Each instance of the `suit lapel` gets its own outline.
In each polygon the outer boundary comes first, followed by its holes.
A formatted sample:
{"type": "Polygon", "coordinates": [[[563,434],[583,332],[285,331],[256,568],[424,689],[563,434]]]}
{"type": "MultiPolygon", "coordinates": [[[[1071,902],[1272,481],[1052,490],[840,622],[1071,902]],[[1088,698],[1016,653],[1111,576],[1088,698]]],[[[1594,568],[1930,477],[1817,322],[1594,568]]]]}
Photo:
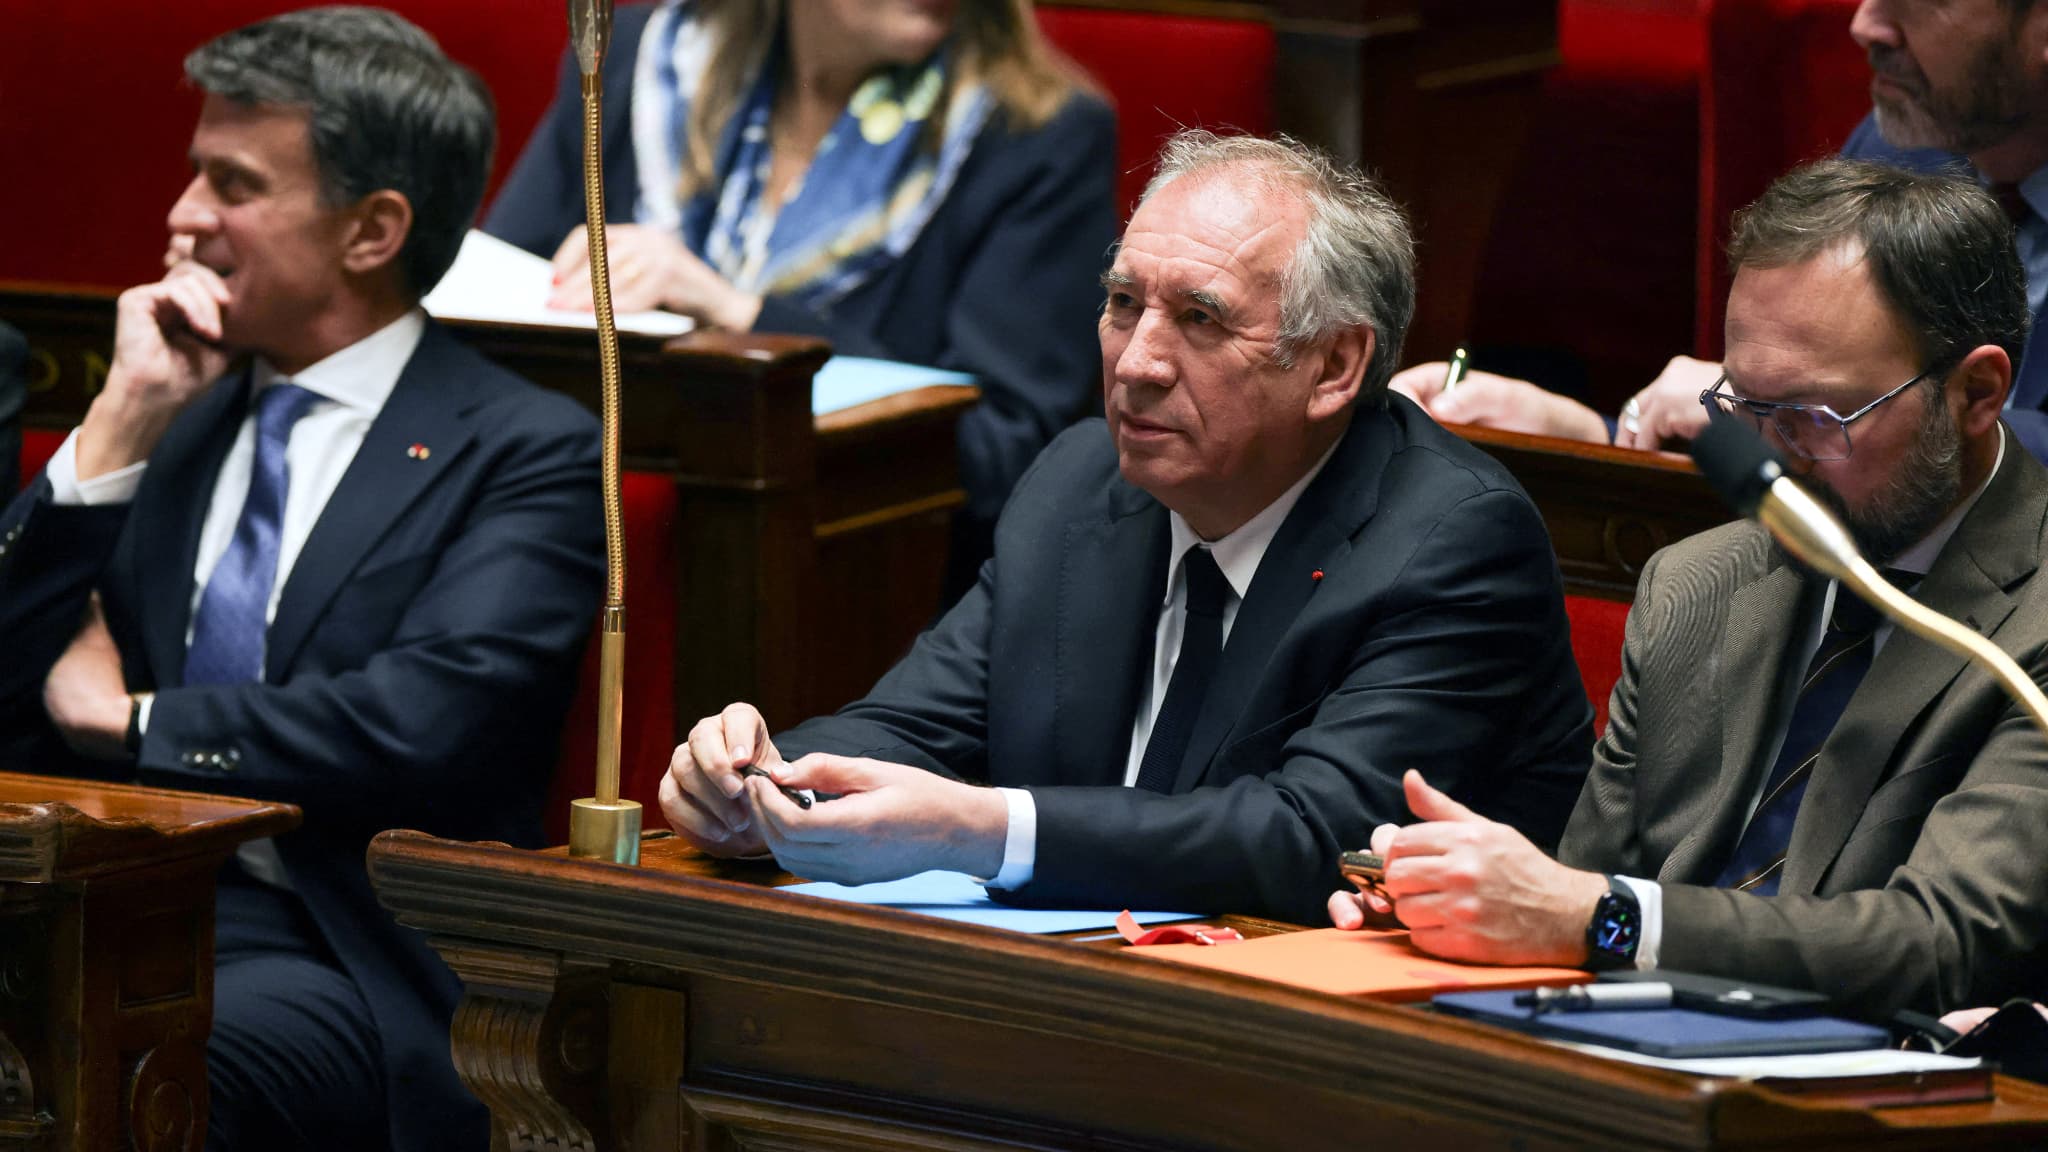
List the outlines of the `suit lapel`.
{"type": "MultiPolygon", "coordinates": [[[[1199,784],[1226,738],[1247,720],[1246,710],[1276,648],[1319,586],[1312,572],[1334,567],[1349,550],[1349,540],[1377,507],[1377,483],[1393,447],[1392,419],[1383,407],[1359,412],[1319,476],[1309,485],[1281,525],[1262,558],[1231,627],[1229,638],[1178,770],[1173,792],[1186,792],[1199,784]]],[[[1254,724],[1271,717],[1251,717],[1254,724]]]]}
{"type": "Polygon", "coordinates": [[[1721,763],[1710,800],[1694,830],[1675,846],[1658,878],[1676,881],[1710,881],[1731,850],[1750,809],[1749,801],[1767,768],[1760,738],[1778,716],[1784,664],[1808,621],[1814,590],[1797,567],[1768,551],[1764,572],[1729,596],[1716,678],[1722,723],[1721,763]]]}
{"type": "MultiPolygon", "coordinates": [[[[2030,339],[2024,349],[2013,389],[2012,407],[2019,410],[2048,410],[2048,342],[2030,339]]],[[[2043,324],[2048,322],[2048,302],[2044,302],[2043,308],[2035,314],[2033,332],[2041,332],[2043,324]]]]}
{"type": "Polygon", "coordinates": [[[465,449],[473,436],[459,415],[459,372],[443,371],[454,339],[432,323],[314,526],[290,573],[267,637],[266,680],[280,683],[327,605],[380,538],[465,449]],[[425,458],[416,458],[409,448],[416,443],[429,448],[425,458]]]}
{"type": "Polygon", "coordinates": [[[220,468],[234,441],[247,409],[250,376],[245,367],[234,369],[199,400],[152,454],[147,477],[128,522],[135,535],[134,556],[147,558],[148,569],[137,590],[139,626],[153,684],[162,688],[180,687],[193,599],[193,575],[199,543],[220,468]]]}
{"type": "Polygon", "coordinates": [[[1120,481],[1110,491],[1108,514],[1069,524],[1064,538],[1056,622],[1054,745],[1058,783],[1076,785],[1114,785],[1123,783],[1140,685],[1151,677],[1159,606],[1164,597],[1170,537],[1166,508],[1120,481]]]}
{"type": "MultiPolygon", "coordinates": [[[[1895,627],[1821,752],[1791,835],[1780,891],[1789,894],[1812,894],[1860,819],[1870,797],[1894,765],[1902,736],[1965,666],[1965,658],[1895,627]]],[[[2048,509],[2048,477],[2011,438],[1999,474],[1943,549],[1915,597],[1932,610],[1962,621],[1981,635],[1991,635],[2013,610],[2016,601],[2006,590],[2037,568],[2041,526],[2048,509]],[[2032,531],[2014,532],[2014,524],[2026,524],[2032,531]]]]}

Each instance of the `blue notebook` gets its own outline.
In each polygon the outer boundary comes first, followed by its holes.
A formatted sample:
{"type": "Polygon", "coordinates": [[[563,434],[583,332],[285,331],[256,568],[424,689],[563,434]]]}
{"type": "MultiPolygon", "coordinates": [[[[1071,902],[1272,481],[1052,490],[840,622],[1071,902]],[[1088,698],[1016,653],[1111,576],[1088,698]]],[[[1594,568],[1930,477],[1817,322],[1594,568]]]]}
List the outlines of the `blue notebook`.
{"type": "Polygon", "coordinates": [[[1439,1011],[1557,1040],[1605,1046],[1667,1058],[1730,1057],[1854,1051],[1888,1047],[1891,1039],[1885,1029],[1830,1016],[1765,1019],[1721,1015],[1684,1008],[1536,1012],[1514,1002],[1519,992],[1474,992],[1439,995],[1432,1002],[1439,1011]]]}

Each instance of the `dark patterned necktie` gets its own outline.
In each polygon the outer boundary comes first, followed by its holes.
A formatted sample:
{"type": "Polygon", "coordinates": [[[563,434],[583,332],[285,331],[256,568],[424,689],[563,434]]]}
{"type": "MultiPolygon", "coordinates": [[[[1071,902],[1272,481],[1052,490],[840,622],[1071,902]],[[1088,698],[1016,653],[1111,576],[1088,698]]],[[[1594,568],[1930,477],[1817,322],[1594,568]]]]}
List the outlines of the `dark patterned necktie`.
{"type": "Polygon", "coordinates": [[[262,680],[267,611],[279,559],[282,519],[290,478],[285,453],[292,427],[317,398],[316,394],[282,380],[264,389],[256,399],[256,435],[249,489],[230,543],[210,575],[195,616],[184,671],[185,685],[245,683],[262,680]]]}
{"type": "Polygon", "coordinates": [[[1165,698],[1149,735],[1136,784],[1138,788],[1164,793],[1170,792],[1223,648],[1222,617],[1231,588],[1209,550],[1196,546],[1188,551],[1184,560],[1186,616],[1181,643],[1165,698]]]}
{"type": "MultiPolygon", "coordinates": [[[[1768,895],[1776,895],[1797,814],[1823,746],[1871,664],[1879,612],[1844,586],[1839,586],[1830,623],[1806,671],[1778,756],[1765,785],[1764,793],[1716,885],[1768,895]]],[[[1915,574],[1887,571],[1884,576],[1896,586],[1918,580],[1915,574]]]]}
{"type": "Polygon", "coordinates": [[[2031,206],[2021,193],[2018,185],[2009,183],[1993,183],[1987,188],[2015,228],[2024,225],[2032,212],[2031,206]]]}

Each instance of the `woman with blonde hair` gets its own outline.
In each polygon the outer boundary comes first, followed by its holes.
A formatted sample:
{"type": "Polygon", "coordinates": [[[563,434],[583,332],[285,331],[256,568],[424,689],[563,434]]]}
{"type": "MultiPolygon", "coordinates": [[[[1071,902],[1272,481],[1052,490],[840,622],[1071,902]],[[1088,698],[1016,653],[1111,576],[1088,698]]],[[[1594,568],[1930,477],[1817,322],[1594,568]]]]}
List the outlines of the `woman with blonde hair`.
{"type": "MultiPolygon", "coordinates": [[[[662,307],[722,328],[819,335],[841,352],[972,372],[985,395],[960,426],[961,463],[971,516],[955,562],[978,562],[1000,504],[1039,448],[1090,407],[1100,367],[1094,327],[1104,255],[1114,236],[1114,117],[1084,78],[1041,39],[1028,0],[673,0],[619,9],[606,70],[606,193],[615,300],[621,309],[662,307]]],[[[574,59],[565,59],[559,93],[487,217],[486,231],[555,260],[557,305],[590,307],[582,223],[580,95],[574,59]]]]}

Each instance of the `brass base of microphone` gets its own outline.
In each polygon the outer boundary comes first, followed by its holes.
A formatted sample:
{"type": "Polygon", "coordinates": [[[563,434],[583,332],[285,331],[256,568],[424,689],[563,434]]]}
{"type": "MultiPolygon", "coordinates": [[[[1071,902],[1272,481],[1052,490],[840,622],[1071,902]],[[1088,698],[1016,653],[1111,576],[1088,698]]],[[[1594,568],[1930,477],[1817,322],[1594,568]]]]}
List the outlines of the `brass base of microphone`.
{"type": "Polygon", "coordinates": [[[629,865],[638,865],[642,824],[642,805],[636,801],[622,800],[607,803],[595,798],[582,798],[572,802],[569,831],[569,849],[571,857],[594,858],[629,865]]]}

